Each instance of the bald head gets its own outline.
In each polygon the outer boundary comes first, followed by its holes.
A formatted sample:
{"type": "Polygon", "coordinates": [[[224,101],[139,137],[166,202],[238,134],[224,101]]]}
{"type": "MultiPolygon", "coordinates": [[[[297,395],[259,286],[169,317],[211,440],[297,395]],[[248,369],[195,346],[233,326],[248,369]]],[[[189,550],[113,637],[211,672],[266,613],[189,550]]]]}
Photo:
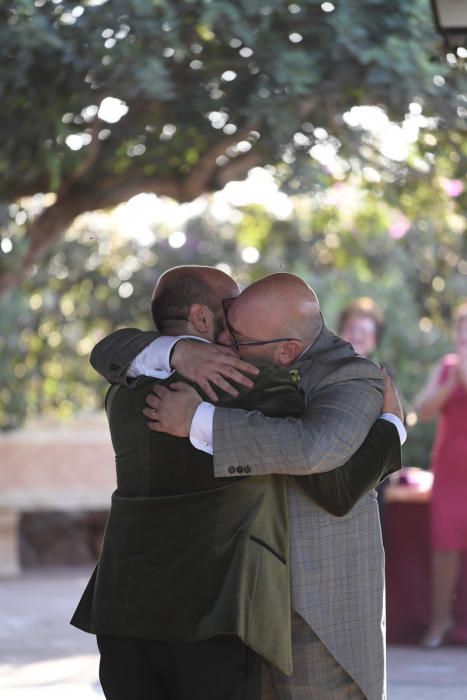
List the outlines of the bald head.
{"type": "Polygon", "coordinates": [[[238,285],[229,275],[215,268],[204,266],[187,265],[169,269],[161,275],[155,286],[152,297],[152,314],[156,326],[160,331],[169,333],[186,331],[185,324],[191,320],[191,313],[193,305],[206,307],[215,317],[222,316],[222,299],[230,297],[236,297],[239,293],[238,285]]]}
{"type": "Polygon", "coordinates": [[[241,295],[237,301],[236,306],[244,305],[257,323],[265,323],[270,331],[277,335],[297,337],[309,344],[316,338],[321,328],[321,320],[319,302],[313,289],[297,276],[287,273],[276,273],[263,278],[249,286],[241,295]]]}
{"type": "Polygon", "coordinates": [[[262,278],[245,289],[229,308],[227,316],[228,327],[223,333],[220,340],[227,345],[234,338],[241,354],[245,359],[271,362],[276,365],[289,366],[317,338],[322,326],[319,303],[315,293],[301,278],[288,273],[278,273],[262,278]]]}

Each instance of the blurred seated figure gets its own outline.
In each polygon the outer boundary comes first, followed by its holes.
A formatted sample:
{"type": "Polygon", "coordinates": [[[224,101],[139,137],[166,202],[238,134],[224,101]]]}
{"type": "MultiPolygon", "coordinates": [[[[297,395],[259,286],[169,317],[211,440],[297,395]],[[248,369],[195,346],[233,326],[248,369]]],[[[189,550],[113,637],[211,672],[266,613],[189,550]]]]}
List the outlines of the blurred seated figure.
{"type": "Polygon", "coordinates": [[[416,406],[420,420],[430,420],[435,417],[440,417],[433,448],[431,466],[434,476],[431,506],[432,576],[432,618],[430,627],[422,642],[424,648],[438,648],[446,639],[453,624],[452,606],[459,577],[461,551],[467,549],[467,301],[458,307],[454,314],[454,338],[455,352],[444,356],[439,362],[419,395],[416,406]]]}
{"type": "Polygon", "coordinates": [[[359,354],[365,357],[371,357],[379,347],[385,330],[384,316],[382,311],[372,299],[368,297],[359,297],[349,302],[341,311],[338,321],[337,334],[352,345],[355,351],[359,354]]]}

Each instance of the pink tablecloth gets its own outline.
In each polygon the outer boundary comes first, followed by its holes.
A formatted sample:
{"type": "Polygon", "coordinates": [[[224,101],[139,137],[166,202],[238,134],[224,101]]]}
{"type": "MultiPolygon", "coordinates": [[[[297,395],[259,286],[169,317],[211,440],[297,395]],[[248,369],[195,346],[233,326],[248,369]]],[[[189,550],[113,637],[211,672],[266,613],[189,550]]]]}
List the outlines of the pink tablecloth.
{"type": "MultiPolygon", "coordinates": [[[[387,643],[402,644],[414,644],[418,643],[429,625],[430,607],[430,553],[429,530],[429,502],[394,501],[385,504],[386,573],[387,581],[387,643]]],[[[467,552],[463,558],[461,578],[456,597],[454,609],[456,625],[452,633],[452,643],[467,643],[467,552]]]]}

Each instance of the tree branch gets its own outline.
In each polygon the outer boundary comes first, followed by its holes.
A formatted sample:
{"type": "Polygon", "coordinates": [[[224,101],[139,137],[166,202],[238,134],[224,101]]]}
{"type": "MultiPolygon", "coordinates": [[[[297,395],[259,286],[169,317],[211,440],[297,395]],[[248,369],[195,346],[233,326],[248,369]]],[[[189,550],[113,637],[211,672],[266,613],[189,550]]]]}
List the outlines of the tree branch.
{"type": "Polygon", "coordinates": [[[233,135],[225,137],[212,147],[203,155],[184,180],[182,189],[183,193],[181,201],[191,201],[203,192],[208,190],[208,185],[214,179],[214,175],[219,166],[217,165],[216,161],[219,156],[224,155],[227,149],[243,140],[246,140],[250,132],[256,128],[254,123],[242,127],[233,135]]]}
{"type": "Polygon", "coordinates": [[[243,179],[251,168],[261,165],[262,161],[262,158],[258,150],[252,150],[231,160],[228,164],[218,170],[215,177],[214,185],[211,189],[217,190],[223,188],[229,181],[243,179]]]}
{"type": "Polygon", "coordinates": [[[92,135],[92,139],[84,159],[71,174],[61,185],[58,194],[59,197],[69,191],[71,187],[88,173],[96,161],[101,149],[101,143],[98,137],[100,127],[102,123],[100,119],[96,116],[93,121],[91,131],[92,135]]]}
{"type": "Polygon", "coordinates": [[[23,279],[34,264],[38,263],[48,250],[64,233],[78,215],[85,212],[114,207],[141,193],[153,193],[159,196],[166,196],[181,202],[191,201],[205,192],[224,186],[230,179],[244,177],[250,168],[261,163],[261,157],[257,150],[253,149],[232,159],[226,166],[219,167],[216,161],[230,146],[247,139],[254,126],[250,125],[244,127],[231,136],[214,145],[200,160],[184,179],[163,179],[146,175],[138,168],[118,174],[114,173],[103,177],[96,181],[86,181],[86,175],[92,168],[99,153],[99,144],[93,147],[88,156],[60,189],[55,203],[43,210],[31,224],[26,234],[29,245],[26,253],[15,270],[0,269],[0,295],[23,279]]]}
{"type": "MultiPolygon", "coordinates": [[[[128,172],[120,175],[115,174],[103,179],[98,183],[90,183],[86,186],[80,183],[76,183],[58,197],[55,203],[43,210],[31,224],[26,233],[29,244],[28,249],[15,270],[0,269],[0,296],[12,286],[21,282],[34,264],[38,263],[48,250],[64,233],[78,215],[86,212],[115,206],[142,192],[152,192],[159,195],[180,199],[182,192],[182,184],[176,181],[145,177],[138,172],[131,176],[128,172]]],[[[200,190],[195,196],[201,194],[200,190]]]]}

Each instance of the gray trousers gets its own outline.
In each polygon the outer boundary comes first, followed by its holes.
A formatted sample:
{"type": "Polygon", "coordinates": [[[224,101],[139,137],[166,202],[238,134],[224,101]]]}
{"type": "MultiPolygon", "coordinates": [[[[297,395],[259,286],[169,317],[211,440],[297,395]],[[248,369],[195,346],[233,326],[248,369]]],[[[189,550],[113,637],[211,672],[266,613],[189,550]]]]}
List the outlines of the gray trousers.
{"type": "Polygon", "coordinates": [[[264,664],[263,677],[262,700],[365,700],[365,696],[359,687],[347,672],[343,669],[303,618],[292,610],[292,634],[293,674],[288,677],[269,664],[264,664]]]}

